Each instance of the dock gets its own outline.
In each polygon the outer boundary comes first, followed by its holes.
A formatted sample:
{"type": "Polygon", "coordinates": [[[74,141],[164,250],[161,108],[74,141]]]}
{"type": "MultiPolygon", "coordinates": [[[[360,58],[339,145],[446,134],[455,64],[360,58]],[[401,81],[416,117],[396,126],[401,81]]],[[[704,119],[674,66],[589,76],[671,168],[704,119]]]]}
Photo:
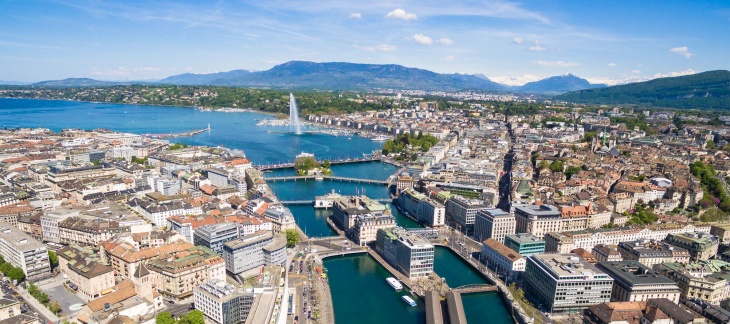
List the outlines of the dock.
{"type": "Polygon", "coordinates": [[[369,249],[368,254],[372,257],[382,266],[387,270],[397,279],[405,285],[410,291],[414,292],[412,283],[410,279],[395,269],[389,264],[377,253],[376,253],[374,249],[369,249]]]}
{"type": "Polygon", "coordinates": [[[442,308],[440,298],[440,293],[436,291],[431,290],[426,292],[425,296],[426,320],[426,324],[443,324],[444,320],[442,308]]]}
{"type": "Polygon", "coordinates": [[[447,305],[449,321],[452,324],[465,324],[467,323],[460,293],[456,292],[449,292],[447,295],[447,305]]]}
{"type": "Polygon", "coordinates": [[[210,125],[209,125],[205,128],[178,133],[155,134],[147,134],[146,136],[150,138],[162,139],[167,138],[187,137],[191,137],[211,130],[210,125]]]}
{"type": "MultiPolygon", "coordinates": [[[[404,167],[403,163],[395,160],[384,157],[374,156],[363,156],[365,157],[353,158],[345,158],[328,160],[330,163],[330,165],[347,164],[361,163],[372,162],[381,162],[393,165],[401,168],[404,167]]],[[[279,169],[286,169],[294,167],[294,162],[286,162],[282,163],[263,165],[258,165],[253,167],[259,170],[263,171],[279,169]]],[[[317,161],[319,164],[325,161],[317,161]]]]}

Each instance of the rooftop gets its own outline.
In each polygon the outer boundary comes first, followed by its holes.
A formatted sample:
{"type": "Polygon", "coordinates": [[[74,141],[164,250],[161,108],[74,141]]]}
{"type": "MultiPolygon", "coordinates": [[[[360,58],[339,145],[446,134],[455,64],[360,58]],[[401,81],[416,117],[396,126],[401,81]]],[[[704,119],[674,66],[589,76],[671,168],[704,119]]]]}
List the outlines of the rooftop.
{"type": "Polygon", "coordinates": [[[26,233],[20,230],[6,222],[0,220],[0,238],[8,242],[14,246],[21,251],[26,251],[40,249],[46,249],[46,246],[26,233]]]}
{"type": "Polygon", "coordinates": [[[614,279],[630,285],[630,286],[641,285],[676,285],[675,282],[670,279],[663,276],[655,271],[636,261],[607,261],[605,262],[599,262],[596,266],[614,279]]]}
{"type": "Polygon", "coordinates": [[[580,279],[591,278],[595,276],[608,277],[606,274],[589,262],[581,258],[577,255],[573,253],[569,253],[565,254],[543,254],[533,255],[527,258],[540,264],[549,271],[558,276],[560,280],[569,279],[580,279]]]}

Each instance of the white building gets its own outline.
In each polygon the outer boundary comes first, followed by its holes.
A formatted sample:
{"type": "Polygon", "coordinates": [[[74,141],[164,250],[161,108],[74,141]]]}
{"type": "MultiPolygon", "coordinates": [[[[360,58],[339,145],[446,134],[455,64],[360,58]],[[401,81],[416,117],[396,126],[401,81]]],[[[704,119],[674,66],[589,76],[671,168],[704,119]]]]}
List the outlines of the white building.
{"type": "Polygon", "coordinates": [[[521,277],[525,270],[526,262],[526,258],[493,238],[490,238],[482,242],[481,261],[496,273],[505,277],[507,281],[515,280],[521,277]]]}
{"type": "Polygon", "coordinates": [[[485,209],[477,212],[475,220],[473,236],[479,241],[483,241],[489,238],[492,238],[503,244],[505,237],[507,235],[515,234],[516,222],[514,215],[503,211],[500,209],[485,209]]]}
{"type": "Polygon", "coordinates": [[[255,296],[253,291],[246,291],[242,288],[238,288],[222,280],[212,279],[195,288],[193,299],[195,308],[201,311],[205,314],[207,322],[219,324],[238,323],[242,323],[246,321],[255,301],[255,296]]]}
{"type": "Polygon", "coordinates": [[[238,274],[242,272],[266,265],[279,264],[284,264],[286,260],[286,237],[282,234],[274,235],[270,232],[266,231],[260,231],[253,234],[245,236],[235,240],[224,243],[223,248],[223,255],[225,262],[227,271],[233,274],[238,274]]]}
{"type": "Polygon", "coordinates": [[[131,161],[135,153],[135,149],[131,147],[127,146],[122,146],[118,147],[114,147],[112,148],[107,152],[107,156],[112,158],[115,159],[123,159],[126,161],[131,161]]]}
{"type": "Polygon", "coordinates": [[[47,278],[51,276],[51,269],[46,246],[34,238],[6,222],[0,222],[0,253],[5,261],[18,268],[22,269],[26,276],[26,280],[37,281],[47,278]]]}
{"type": "Polygon", "coordinates": [[[377,233],[377,240],[376,249],[383,257],[387,262],[410,279],[427,276],[433,272],[434,258],[434,246],[423,238],[400,227],[394,227],[392,228],[380,229],[377,233]]]}

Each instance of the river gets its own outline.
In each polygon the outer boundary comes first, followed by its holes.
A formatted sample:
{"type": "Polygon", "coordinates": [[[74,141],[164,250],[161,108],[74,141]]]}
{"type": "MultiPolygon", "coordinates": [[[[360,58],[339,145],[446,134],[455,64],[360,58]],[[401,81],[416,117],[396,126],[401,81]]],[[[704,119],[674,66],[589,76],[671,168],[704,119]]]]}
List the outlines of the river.
{"type": "MultiPolygon", "coordinates": [[[[288,127],[258,127],[254,124],[260,119],[273,118],[268,115],[253,113],[230,113],[202,111],[192,108],[111,104],[48,100],[18,99],[0,99],[0,127],[42,127],[57,131],[66,128],[94,129],[101,128],[140,134],[176,133],[211,126],[211,131],[193,137],[169,139],[173,142],[222,147],[245,150],[246,156],[256,164],[270,164],[291,161],[301,152],[313,153],[319,159],[332,159],[362,156],[380,148],[382,144],[359,136],[342,137],[320,134],[308,134],[297,136],[284,133],[288,127]]],[[[408,307],[385,281],[388,272],[368,256],[351,256],[326,259],[325,264],[328,269],[337,323],[422,323],[425,318],[422,301],[414,308],[408,307]]],[[[388,192],[384,186],[330,181],[271,182],[270,187],[281,200],[308,200],[335,190],[345,196],[364,192],[372,198],[388,198],[388,192]]],[[[512,323],[505,307],[496,293],[463,295],[466,315],[470,323],[512,323]]],[[[453,287],[464,284],[485,282],[478,274],[449,250],[439,247],[436,251],[436,272],[447,279],[447,283],[453,287]]],[[[334,234],[325,221],[332,211],[316,210],[310,206],[290,206],[297,223],[309,236],[328,236],[334,234]]],[[[334,175],[385,180],[398,169],[380,161],[347,165],[332,165],[334,175]]],[[[390,204],[398,224],[406,228],[419,227],[416,223],[402,215],[390,204]]],[[[265,174],[267,177],[293,174],[293,170],[280,170],[265,174]]]]}

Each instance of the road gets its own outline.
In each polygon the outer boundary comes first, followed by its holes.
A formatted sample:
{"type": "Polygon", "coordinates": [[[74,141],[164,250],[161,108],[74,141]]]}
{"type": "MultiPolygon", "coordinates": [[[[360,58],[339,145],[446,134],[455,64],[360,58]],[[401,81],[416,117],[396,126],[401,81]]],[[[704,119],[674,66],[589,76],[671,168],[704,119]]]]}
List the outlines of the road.
{"type": "Polygon", "coordinates": [[[191,303],[174,304],[168,303],[170,302],[166,300],[165,302],[166,308],[161,311],[166,312],[168,312],[172,314],[173,318],[175,318],[183,316],[187,314],[190,310],[191,303]]]}
{"type": "Polygon", "coordinates": [[[27,291],[20,287],[15,287],[9,284],[2,283],[3,290],[9,290],[13,292],[19,293],[19,294],[30,308],[31,310],[25,315],[33,315],[33,313],[37,313],[40,320],[44,323],[59,323],[59,319],[49,310],[29,294],[27,291]]]}

